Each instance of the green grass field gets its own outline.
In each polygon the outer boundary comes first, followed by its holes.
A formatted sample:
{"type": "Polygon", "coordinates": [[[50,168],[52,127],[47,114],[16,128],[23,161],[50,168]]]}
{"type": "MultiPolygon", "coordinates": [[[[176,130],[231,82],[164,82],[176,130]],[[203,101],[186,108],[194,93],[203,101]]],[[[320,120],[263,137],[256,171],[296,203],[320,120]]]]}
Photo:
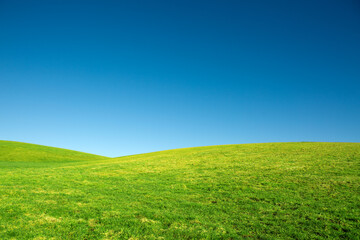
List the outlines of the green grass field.
{"type": "Polygon", "coordinates": [[[171,150],[116,158],[110,158],[62,149],[15,142],[0,141],[0,239],[241,239],[245,238],[254,239],[360,239],[360,143],[272,143],[216,146],[171,150]]]}

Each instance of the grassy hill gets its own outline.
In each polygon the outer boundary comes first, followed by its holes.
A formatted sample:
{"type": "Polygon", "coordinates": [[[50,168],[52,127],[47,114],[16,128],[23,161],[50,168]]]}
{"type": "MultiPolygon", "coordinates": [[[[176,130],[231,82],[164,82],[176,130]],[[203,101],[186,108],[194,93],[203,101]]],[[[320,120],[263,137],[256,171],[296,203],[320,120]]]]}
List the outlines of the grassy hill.
{"type": "Polygon", "coordinates": [[[105,159],[106,157],[75,151],[64,149],[33,144],[17,142],[9,141],[4,141],[0,140],[0,162],[43,162],[60,162],[81,161],[86,160],[105,159]]]}
{"type": "Polygon", "coordinates": [[[108,158],[66,150],[27,144],[0,141],[0,239],[178,239],[241,239],[245,238],[266,239],[314,239],[329,238],[360,239],[360,143],[278,143],[214,146],[173,150],[115,158],[108,158]]]}

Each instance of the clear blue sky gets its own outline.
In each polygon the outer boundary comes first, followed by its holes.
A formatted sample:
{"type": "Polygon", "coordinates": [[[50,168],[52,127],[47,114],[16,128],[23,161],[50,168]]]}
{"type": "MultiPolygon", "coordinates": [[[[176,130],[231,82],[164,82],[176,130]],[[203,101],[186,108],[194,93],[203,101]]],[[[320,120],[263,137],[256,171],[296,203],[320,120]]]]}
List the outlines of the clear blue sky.
{"type": "Polygon", "coordinates": [[[117,156],[176,148],[211,145],[266,142],[309,141],[337,141],[360,142],[360,2],[355,0],[255,1],[186,1],[112,1],[40,0],[32,1],[0,0],[0,139],[28,142],[66,148],[109,156],[117,156]]]}

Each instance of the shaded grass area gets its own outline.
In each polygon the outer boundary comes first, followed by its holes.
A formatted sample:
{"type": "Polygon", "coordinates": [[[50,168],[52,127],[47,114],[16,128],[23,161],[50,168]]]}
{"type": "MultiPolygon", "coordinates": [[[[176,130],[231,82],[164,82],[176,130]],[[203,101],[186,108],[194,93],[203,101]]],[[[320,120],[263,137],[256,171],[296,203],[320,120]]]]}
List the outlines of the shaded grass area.
{"type": "Polygon", "coordinates": [[[174,150],[109,159],[94,158],[88,161],[70,162],[7,162],[0,156],[0,239],[46,239],[50,238],[61,239],[241,239],[245,238],[266,239],[320,239],[327,238],[360,239],[360,227],[360,144],[354,143],[273,143],[267,144],[228,145],[174,150]]]}

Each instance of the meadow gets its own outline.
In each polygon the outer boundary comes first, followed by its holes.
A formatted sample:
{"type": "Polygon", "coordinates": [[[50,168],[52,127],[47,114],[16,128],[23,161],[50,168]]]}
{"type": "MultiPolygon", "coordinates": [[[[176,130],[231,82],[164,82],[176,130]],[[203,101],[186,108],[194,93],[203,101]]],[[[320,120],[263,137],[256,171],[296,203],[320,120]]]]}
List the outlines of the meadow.
{"type": "Polygon", "coordinates": [[[111,158],[62,149],[8,141],[0,141],[0,239],[270,239],[360,239],[360,143],[274,143],[213,146],[170,150],[115,158],[111,158]]]}

